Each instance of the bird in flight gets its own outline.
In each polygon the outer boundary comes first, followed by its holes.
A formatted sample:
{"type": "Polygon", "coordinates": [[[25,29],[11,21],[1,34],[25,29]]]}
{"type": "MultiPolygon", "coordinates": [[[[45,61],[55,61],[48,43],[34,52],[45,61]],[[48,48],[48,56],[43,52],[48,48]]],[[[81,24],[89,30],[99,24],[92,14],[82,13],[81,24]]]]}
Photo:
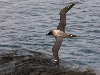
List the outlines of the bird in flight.
{"type": "Polygon", "coordinates": [[[63,38],[68,38],[75,37],[77,36],[72,34],[66,33],[65,33],[66,19],[66,13],[76,4],[72,4],[68,6],[67,6],[62,9],[61,10],[59,14],[60,14],[60,22],[57,28],[58,29],[52,30],[48,33],[48,35],[52,35],[55,36],[56,41],[52,49],[54,61],[57,63],[55,64],[59,64],[59,58],[58,53],[63,40],[63,38]]]}

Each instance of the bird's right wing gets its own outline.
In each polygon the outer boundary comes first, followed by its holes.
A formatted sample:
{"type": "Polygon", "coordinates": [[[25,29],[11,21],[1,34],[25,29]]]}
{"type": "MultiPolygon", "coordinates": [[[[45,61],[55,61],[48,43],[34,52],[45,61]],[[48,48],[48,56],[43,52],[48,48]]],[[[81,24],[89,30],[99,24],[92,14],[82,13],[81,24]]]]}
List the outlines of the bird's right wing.
{"type": "Polygon", "coordinates": [[[63,39],[63,37],[56,37],[56,41],[52,49],[53,55],[56,60],[60,57],[58,57],[58,52],[62,43],[63,39]]]}
{"type": "Polygon", "coordinates": [[[66,13],[76,4],[72,4],[69,6],[64,7],[66,8],[61,9],[60,14],[60,22],[57,28],[58,29],[64,32],[65,32],[66,20],[66,13]]]}

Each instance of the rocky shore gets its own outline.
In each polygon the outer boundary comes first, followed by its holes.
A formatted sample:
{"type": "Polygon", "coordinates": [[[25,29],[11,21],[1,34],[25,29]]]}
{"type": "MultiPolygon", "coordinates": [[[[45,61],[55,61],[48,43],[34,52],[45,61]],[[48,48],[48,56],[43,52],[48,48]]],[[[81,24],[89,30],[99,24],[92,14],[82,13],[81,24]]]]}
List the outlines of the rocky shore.
{"type": "MultiPolygon", "coordinates": [[[[72,70],[68,68],[65,68],[61,65],[58,66],[53,63],[51,59],[51,56],[48,55],[43,53],[32,51],[29,52],[31,53],[27,53],[25,54],[26,51],[13,51],[3,54],[0,55],[0,75],[97,75],[91,71],[88,70],[84,71],[72,70]]],[[[68,65],[67,63],[66,65],[68,65]]]]}

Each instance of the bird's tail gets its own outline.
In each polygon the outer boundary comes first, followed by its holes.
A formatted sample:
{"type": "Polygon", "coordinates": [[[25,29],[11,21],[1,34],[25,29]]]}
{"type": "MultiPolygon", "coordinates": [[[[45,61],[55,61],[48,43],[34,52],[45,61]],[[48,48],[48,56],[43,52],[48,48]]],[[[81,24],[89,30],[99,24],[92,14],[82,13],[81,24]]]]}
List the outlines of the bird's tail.
{"type": "Polygon", "coordinates": [[[77,36],[72,34],[66,33],[64,35],[65,38],[70,38],[75,37],[77,36]]]}

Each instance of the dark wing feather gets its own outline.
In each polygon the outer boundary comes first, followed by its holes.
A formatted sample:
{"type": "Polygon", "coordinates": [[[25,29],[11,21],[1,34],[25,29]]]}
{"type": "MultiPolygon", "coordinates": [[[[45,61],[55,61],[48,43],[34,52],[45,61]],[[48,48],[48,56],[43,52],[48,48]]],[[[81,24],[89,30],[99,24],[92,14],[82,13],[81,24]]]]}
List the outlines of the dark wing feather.
{"type": "Polygon", "coordinates": [[[60,14],[60,22],[57,28],[58,29],[64,32],[65,32],[66,20],[66,13],[76,4],[72,4],[69,6],[64,7],[66,8],[61,9],[60,14]]]}
{"type": "Polygon", "coordinates": [[[63,37],[56,37],[56,41],[52,49],[53,55],[56,60],[58,60],[58,52],[62,43],[63,39],[63,37]]]}

